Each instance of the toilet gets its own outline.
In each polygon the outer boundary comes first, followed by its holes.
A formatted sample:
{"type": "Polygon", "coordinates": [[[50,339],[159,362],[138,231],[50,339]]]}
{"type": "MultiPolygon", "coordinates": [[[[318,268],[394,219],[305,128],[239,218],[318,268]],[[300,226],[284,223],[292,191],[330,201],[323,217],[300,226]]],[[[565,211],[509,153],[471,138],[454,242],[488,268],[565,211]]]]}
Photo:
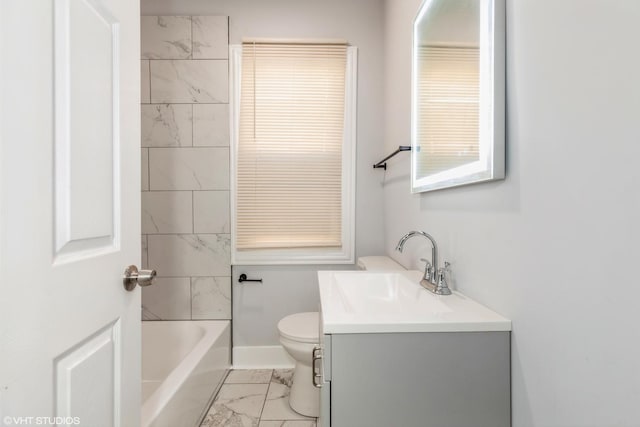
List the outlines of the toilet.
{"type": "Polygon", "coordinates": [[[319,314],[315,312],[305,312],[289,315],[279,321],[278,329],[282,346],[295,361],[295,365],[292,384],[289,397],[289,404],[292,409],[300,414],[312,417],[319,417],[319,389],[312,384],[312,351],[319,343],[319,314]]]}
{"type": "MultiPolygon", "coordinates": [[[[314,347],[319,344],[319,314],[315,312],[306,312],[293,314],[285,317],[278,322],[278,329],[282,346],[295,361],[294,375],[289,397],[289,405],[296,412],[306,416],[319,417],[319,389],[314,386],[312,380],[312,354],[314,347]]],[[[357,265],[358,270],[381,271],[404,270],[402,266],[386,256],[369,256],[358,258],[357,265]]]]}

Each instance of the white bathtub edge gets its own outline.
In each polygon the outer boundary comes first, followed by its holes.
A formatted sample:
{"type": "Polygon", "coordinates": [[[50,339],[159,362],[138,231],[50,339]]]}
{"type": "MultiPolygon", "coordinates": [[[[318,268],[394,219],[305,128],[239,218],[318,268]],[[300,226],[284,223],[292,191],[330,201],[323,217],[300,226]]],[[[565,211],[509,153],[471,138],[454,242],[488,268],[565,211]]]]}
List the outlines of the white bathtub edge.
{"type": "MultiPolygon", "coordinates": [[[[219,377],[215,382],[215,389],[220,386],[230,368],[229,361],[229,349],[231,337],[230,332],[230,321],[215,320],[217,321],[187,321],[191,323],[209,324],[210,328],[208,328],[204,335],[184,358],[165,379],[158,389],[147,398],[141,405],[141,427],[176,426],[177,424],[168,420],[166,416],[162,417],[161,414],[166,414],[170,406],[174,404],[176,393],[187,381],[197,380],[197,377],[193,377],[194,369],[201,367],[204,360],[214,356],[216,351],[226,348],[226,362],[219,366],[207,366],[214,369],[206,369],[212,372],[214,376],[219,377]]],[[[209,394],[215,390],[207,390],[207,400],[211,400],[209,394]]],[[[170,323],[179,321],[161,321],[161,323],[170,323]]]]}
{"type": "Polygon", "coordinates": [[[274,346],[239,346],[233,347],[233,369],[289,369],[294,367],[295,363],[294,359],[290,357],[284,348],[278,344],[274,346]]]}

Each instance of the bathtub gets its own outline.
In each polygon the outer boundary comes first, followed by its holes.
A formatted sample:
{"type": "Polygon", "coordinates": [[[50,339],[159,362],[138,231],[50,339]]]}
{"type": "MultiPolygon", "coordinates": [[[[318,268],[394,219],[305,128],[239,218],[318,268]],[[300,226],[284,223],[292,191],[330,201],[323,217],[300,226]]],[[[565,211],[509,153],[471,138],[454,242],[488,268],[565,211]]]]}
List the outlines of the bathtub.
{"type": "Polygon", "coordinates": [[[142,321],[142,394],[141,427],[194,427],[203,416],[212,398],[224,379],[230,367],[230,321],[142,321]]]}

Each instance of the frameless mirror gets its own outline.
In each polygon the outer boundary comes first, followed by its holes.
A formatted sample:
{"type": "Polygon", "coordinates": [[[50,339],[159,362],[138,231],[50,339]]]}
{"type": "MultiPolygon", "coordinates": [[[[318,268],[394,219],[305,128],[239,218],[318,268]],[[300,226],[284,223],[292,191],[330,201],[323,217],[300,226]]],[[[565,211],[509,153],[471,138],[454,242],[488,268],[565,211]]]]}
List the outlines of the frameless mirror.
{"type": "Polygon", "coordinates": [[[412,115],[412,192],[422,192],[504,178],[505,170],[504,127],[505,61],[505,0],[425,0],[415,18],[413,32],[412,115]]]}

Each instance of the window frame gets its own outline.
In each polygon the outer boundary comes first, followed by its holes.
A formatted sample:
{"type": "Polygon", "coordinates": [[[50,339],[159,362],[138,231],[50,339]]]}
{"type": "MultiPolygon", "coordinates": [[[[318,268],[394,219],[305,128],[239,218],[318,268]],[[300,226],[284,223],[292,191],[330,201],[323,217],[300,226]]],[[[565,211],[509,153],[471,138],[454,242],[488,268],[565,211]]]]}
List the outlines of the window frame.
{"type": "Polygon", "coordinates": [[[240,107],[242,50],[242,45],[232,45],[229,49],[230,87],[229,107],[230,111],[230,129],[231,217],[231,265],[280,265],[303,264],[353,264],[355,260],[355,201],[356,165],[357,73],[357,47],[347,46],[347,62],[345,80],[345,116],[343,134],[342,159],[342,246],[338,248],[300,248],[236,250],[237,202],[237,176],[236,172],[240,107]]]}

